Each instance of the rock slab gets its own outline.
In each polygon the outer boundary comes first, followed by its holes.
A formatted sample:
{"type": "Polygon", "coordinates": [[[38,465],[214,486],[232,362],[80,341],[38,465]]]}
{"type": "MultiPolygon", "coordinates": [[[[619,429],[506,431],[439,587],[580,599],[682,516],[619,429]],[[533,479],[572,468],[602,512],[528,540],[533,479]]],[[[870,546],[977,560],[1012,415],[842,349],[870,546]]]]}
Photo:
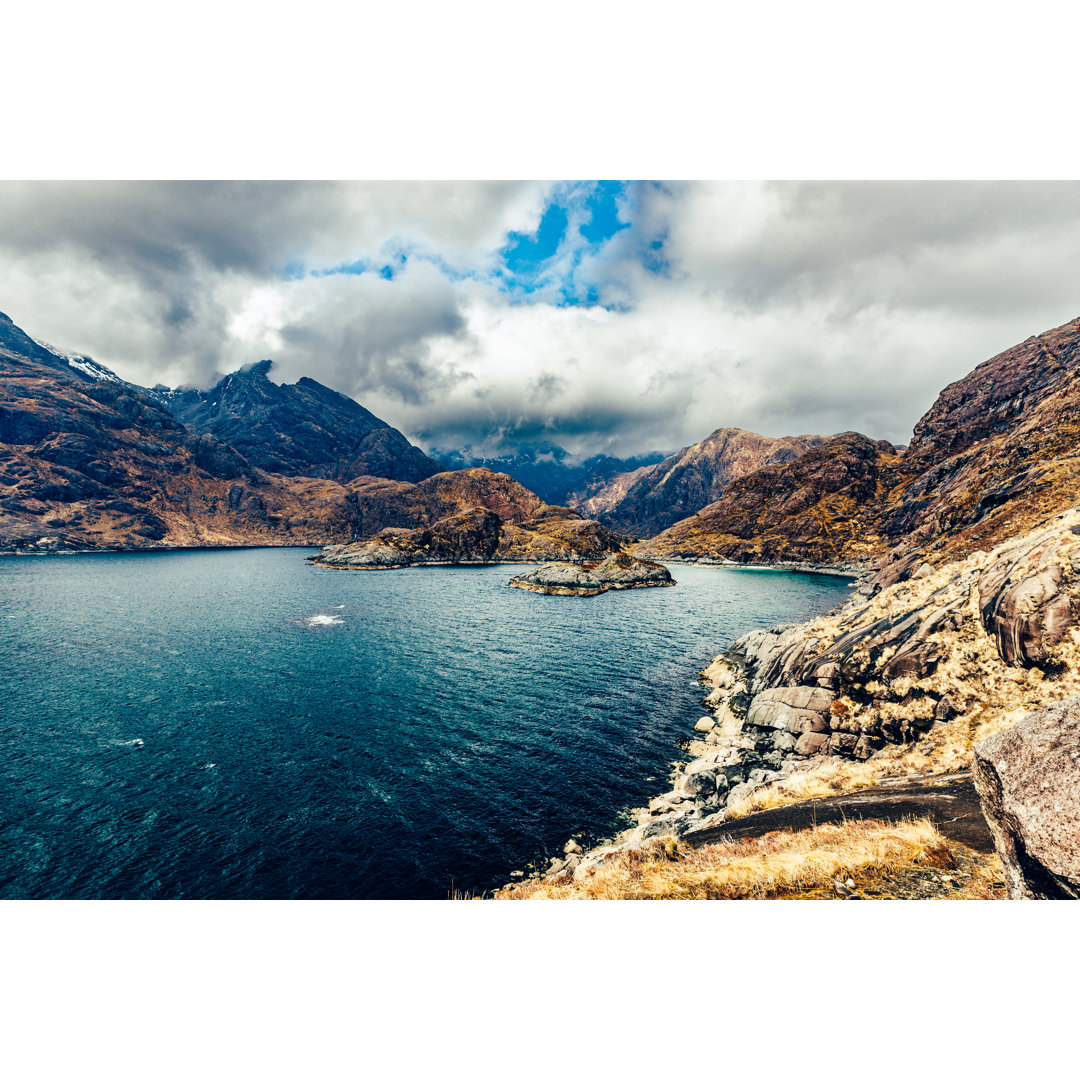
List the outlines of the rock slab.
{"type": "Polygon", "coordinates": [[[1005,731],[978,742],[974,748],[975,781],[984,812],[1006,871],[1010,895],[1015,899],[1080,899],[1080,694],[1031,714],[1005,731]]]}

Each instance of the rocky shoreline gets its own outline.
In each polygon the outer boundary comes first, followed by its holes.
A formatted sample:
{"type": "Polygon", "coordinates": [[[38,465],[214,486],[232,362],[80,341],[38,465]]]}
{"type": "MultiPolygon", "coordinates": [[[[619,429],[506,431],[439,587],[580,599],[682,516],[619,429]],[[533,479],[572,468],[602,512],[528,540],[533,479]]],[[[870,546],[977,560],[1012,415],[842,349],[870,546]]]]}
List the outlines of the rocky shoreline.
{"type": "Polygon", "coordinates": [[[888,777],[949,775],[972,767],[974,744],[1006,729],[1026,714],[1080,692],[1080,510],[1071,510],[1034,532],[937,569],[915,559],[878,567],[875,578],[864,578],[856,594],[829,614],[812,622],[747,633],[701,672],[706,710],[685,743],[690,759],[673,763],[670,789],[633,812],[635,825],[605,844],[586,851],[573,839],[539,876],[552,881],[579,881],[613,858],[661,837],[686,837],[765,806],[795,803],[811,797],[873,787],[888,777]]]}
{"type": "Polygon", "coordinates": [[[670,587],[676,584],[669,571],[660,563],[636,559],[624,553],[618,553],[603,560],[580,563],[556,562],[541,565],[512,579],[509,585],[528,591],[550,595],[594,596],[608,591],[652,587],[670,587]]]}

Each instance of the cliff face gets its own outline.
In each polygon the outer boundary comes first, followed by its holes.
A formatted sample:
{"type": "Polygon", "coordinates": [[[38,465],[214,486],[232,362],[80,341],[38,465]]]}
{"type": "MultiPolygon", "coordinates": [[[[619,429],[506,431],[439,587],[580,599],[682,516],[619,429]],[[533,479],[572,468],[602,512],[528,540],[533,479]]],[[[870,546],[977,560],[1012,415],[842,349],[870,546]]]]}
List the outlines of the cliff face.
{"type": "Polygon", "coordinates": [[[894,488],[880,514],[880,528],[892,547],[891,561],[921,550],[934,562],[986,548],[1044,522],[1080,500],[1080,320],[1075,320],[999,354],[944,390],[928,413],[918,423],[894,488]]]}
{"type": "Polygon", "coordinates": [[[825,440],[820,436],[802,436],[773,439],[739,429],[721,428],[698,443],[677,452],[656,465],[618,476],[597,491],[573,504],[584,513],[597,516],[612,528],[638,536],[651,537],[716,500],[734,480],[764,467],[788,463],[825,440]]]}
{"type": "Polygon", "coordinates": [[[211,434],[235,447],[255,466],[269,472],[335,479],[345,481],[361,476],[375,476],[414,482],[438,472],[441,467],[408,442],[402,434],[351,399],[307,377],[292,385],[273,383],[268,376],[273,363],[268,360],[227,376],[209,390],[149,390],[176,417],[195,432],[211,434]]]}

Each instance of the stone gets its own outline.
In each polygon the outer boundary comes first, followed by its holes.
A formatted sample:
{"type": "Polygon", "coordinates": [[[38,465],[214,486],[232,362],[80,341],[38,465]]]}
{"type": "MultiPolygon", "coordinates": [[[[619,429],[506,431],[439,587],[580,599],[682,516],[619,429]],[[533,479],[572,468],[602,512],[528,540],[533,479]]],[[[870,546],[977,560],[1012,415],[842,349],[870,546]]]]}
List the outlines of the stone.
{"type": "Polygon", "coordinates": [[[669,814],[646,823],[638,827],[632,835],[639,840],[645,840],[658,837],[678,835],[687,824],[687,819],[678,814],[669,814]]]}
{"type": "Polygon", "coordinates": [[[821,752],[828,743],[829,736],[822,732],[807,732],[799,736],[794,749],[796,753],[807,756],[821,752]]]}
{"type": "Polygon", "coordinates": [[[1009,728],[974,745],[974,780],[1000,859],[1005,868],[1010,895],[1014,898],[1047,899],[1080,899],[1080,695],[1076,695],[1029,715],[1009,728]]]}
{"type": "Polygon", "coordinates": [[[854,755],[859,739],[854,733],[835,732],[829,737],[828,752],[835,755],[854,755]]]}
{"type": "Polygon", "coordinates": [[[749,797],[749,796],[760,784],[749,782],[745,782],[736,785],[729,790],[726,802],[727,805],[731,805],[749,797]]]}
{"type": "Polygon", "coordinates": [[[937,702],[934,713],[934,719],[943,722],[951,720],[957,713],[955,708],[949,695],[946,695],[937,702]]]}
{"type": "Polygon", "coordinates": [[[787,730],[798,735],[808,732],[825,732],[829,730],[830,724],[828,719],[820,713],[801,712],[791,715],[787,725],[787,730]]]}
{"type": "Polygon", "coordinates": [[[569,839],[564,846],[564,853],[570,855],[582,853],[584,849],[573,839],[569,839]]]}
{"type": "Polygon", "coordinates": [[[711,732],[716,726],[716,722],[714,718],[710,717],[702,717],[695,723],[695,730],[702,732],[711,732]]]}
{"type": "Polygon", "coordinates": [[[863,735],[859,737],[853,752],[855,757],[860,760],[866,760],[885,746],[884,740],[867,735],[863,735]]]}
{"type": "Polygon", "coordinates": [[[794,687],[778,687],[761,691],[755,698],[755,703],[776,702],[785,704],[795,709],[827,712],[836,696],[834,692],[821,687],[798,686],[794,687]]]}
{"type": "Polygon", "coordinates": [[[695,797],[712,795],[716,790],[717,786],[716,773],[706,770],[685,773],[678,783],[678,791],[695,797]]]}
{"type": "Polygon", "coordinates": [[[779,751],[790,751],[794,749],[798,737],[788,732],[777,730],[772,736],[771,742],[773,747],[779,751]]]}

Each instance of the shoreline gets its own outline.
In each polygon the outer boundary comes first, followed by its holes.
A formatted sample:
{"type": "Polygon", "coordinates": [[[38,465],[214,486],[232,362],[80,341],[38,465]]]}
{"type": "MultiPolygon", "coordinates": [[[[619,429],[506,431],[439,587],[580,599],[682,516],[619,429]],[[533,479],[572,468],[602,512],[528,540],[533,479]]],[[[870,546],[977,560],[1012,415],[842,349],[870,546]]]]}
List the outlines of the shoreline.
{"type": "Polygon", "coordinates": [[[167,554],[196,551],[268,550],[273,549],[320,549],[324,545],[314,544],[241,544],[233,545],[189,545],[142,547],[72,549],[58,550],[32,550],[12,549],[0,550],[0,557],[12,556],[49,557],[80,555],[156,554],[167,554]]]}
{"type": "Polygon", "coordinates": [[[797,808],[860,792],[871,800],[893,784],[931,781],[973,769],[976,749],[1026,716],[1080,693],[1080,614],[1063,603],[1080,577],[1080,509],[1073,509],[1020,536],[935,567],[910,563],[901,578],[881,587],[866,583],[824,617],[744,634],[699,673],[705,711],[684,743],[689,760],[673,762],[667,790],[641,808],[631,808],[636,825],[586,850],[572,840],[546,870],[527,878],[518,870],[495,896],[513,897],[515,889],[585,891],[592,877],[662,844],[721,844],[727,822],[764,823],[773,807],[797,808]]]}

